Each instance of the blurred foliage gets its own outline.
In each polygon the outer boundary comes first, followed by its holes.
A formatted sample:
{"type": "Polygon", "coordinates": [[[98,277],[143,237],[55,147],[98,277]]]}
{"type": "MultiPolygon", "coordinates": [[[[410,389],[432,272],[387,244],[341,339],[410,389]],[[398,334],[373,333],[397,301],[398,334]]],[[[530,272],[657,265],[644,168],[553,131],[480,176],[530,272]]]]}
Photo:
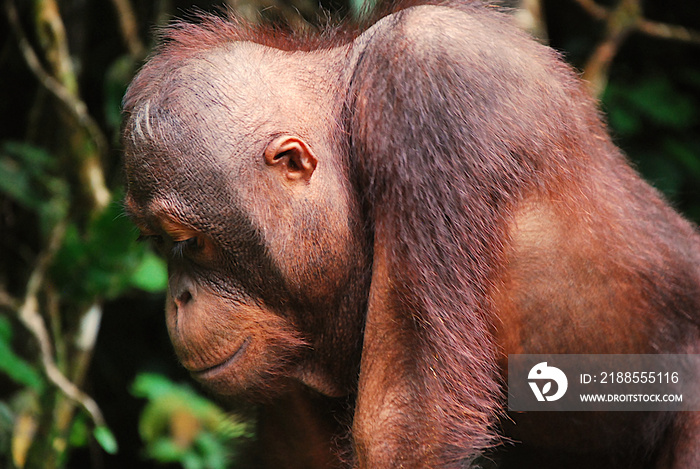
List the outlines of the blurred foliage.
{"type": "MultiPolygon", "coordinates": [[[[624,144],[628,151],[634,155],[639,169],[652,183],[672,200],[679,201],[686,188],[697,187],[700,182],[700,138],[696,132],[700,118],[700,102],[697,91],[700,87],[700,71],[694,80],[689,80],[689,86],[695,86],[695,93],[676,88],[666,75],[643,76],[631,83],[619,84],[611,81],[602,97],[612,131],[624,144]]],[[[692,218],[700,219],[700,205],[697,200],[690,200],[683,208],[692,218]]]]}
{"type": "Polygon", "coordinates": [[[42,236],[47,237],[51,228],[55,226],[59,220],[66,216],[68,208],[67,204],[69,189],[66,181],[61,178],[57,169],[58,165],[56,159],[43,149],[28,143],[8,141],[0,142],[0,192],[27,210],[36,213],[39,221],[39,228],[42,236]]]}
{"type": "MultiPolygon", "coordinates": [[[[137,243],[137,231],[131,222],[124,215],[121,203],[115,202],[110,205],[95,218],[89,221],[87,228],[82,230],[74,223],[68,226],[62,247],[56,255],[53,267],[53,272],[57,287],[66,295],[77,299],[101,297],[107,299],[115,298],[131,287],[141,288],[147,291],[155,292],[164,290],[167,280],[166,268],[163,261],[155,256],[144,243],[137,243]]],[[[121,202],[123,195],[118,192],[114,199],[121,202]]]]}
{"type": "Polygon", "coordinates": [[[178,462],[185,469],[224,469],[228,467],[234,467],[239,447],[248,439],[252,439],[252,432],[247,424],[228,414],[210,401],[204,398],[191,389],[188,385],[176,384],[161,375],[144,373],[137,376],[131,391],[134,396],[147,399],[148,403],[141,415],[139,426],[139,432],[146,446],[144,451],[148,457],[162,463],[178,462]]]}
{"type": "MultiPolygon", "coordinates": [[[[187,378],[168,347],[162,312],[167,273],[162,261],[136,240],[137,232],[122,211],[123,184],[119,137],[122,95],[153,40],[153,29],[195,6],[211,12],[223,2],[212,0],[188,1],[6,0],[17,9],[17,22],[0,15],[0,111],[6,118],[0,130],[0,461],[0,467],[53,469],[64,467],[143,468],[163,464],[187,469],[233,467],[240,461],[242,446],[252,438],[252,428],[187,387],[165,377],[187,378]],[[47,369],[47,359],[70,384],[90,392],[104,412],[104,418],[88,411],[89,395],[69,396],[47,369]],[[102,180],[110,202],[97,203],[102,180]],[[27,44],[36,56],[39,70],[27,58],[27,44]],[[56,87],[66,92],[59,100],[56,87]]],[[[642,172],[686,214],[700,222],[700,46],[631,35],[615,57],[601,102],[614,138],[642,172]]],[[[313,29],[333,18],[359,18],[378,4],[379,0],[229,0],[227,4],[252,21],[283,20],[298,28],[313,29]]],[[[573,0],[543,0],[548,38],[579,69],[605,33],[604,25],[590,18],[573,0]]],[[[650,19],[700,29],[700,8],[696,0],[647,0],[643,5],[650,19]]],[[[614,5],[617,0],[600,0],[599,4],[614,5]]]]}
{"type": "MultiPolygon", "coordinates": [[[[19,385],[25,386],[36,392],[41,392],[45,384],[40,372],[29,363],[14,352],[12,348],[12,339],[13,335],[12,326],[8,318],[0,316],[0,372],[4,373],[19,385]]],[[[10,412],[10,408],[4,407],[5,413],[10,412]]],[[[2,426],[0,423],[0,433],[2,426]]]]}

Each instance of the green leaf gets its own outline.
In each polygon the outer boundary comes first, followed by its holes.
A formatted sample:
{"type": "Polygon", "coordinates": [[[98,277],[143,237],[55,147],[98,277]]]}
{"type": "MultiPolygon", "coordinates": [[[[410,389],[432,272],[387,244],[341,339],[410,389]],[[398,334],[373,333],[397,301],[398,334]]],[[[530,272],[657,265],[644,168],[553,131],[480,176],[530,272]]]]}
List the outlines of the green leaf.
{"type": "Polygon", "coordinates": [[[93,433],[95,439],[105,451],[109,454],[116,454],[118,450],[118,447],[116,439],[113,434],[105,425],[96,427],[93,433]]]}
{"type": "Polygon", "coordinates": [[[670,156],[682,166],[683,171],[689,173],[696,178],[700,178],[700,146],[692,143],[671,139],[665,139],[663,147],[664,152],[670,156]]]}
{"type": "Polygon", "coordinates": [[[146,251],[139,266],[130,278],[131,285],[145,291],[154,293],[164,291],[167,285],[168,277],[167,268],[163,260],[158,257],[151,251],[146,251]]]}
{"type": "Polygon", "coordinates": [[[42,200],[36,196],[36,192],[32,187],[27,173],[14,161],[4,156],[0,161],[0,191],[26,208],[35,209],[41,204],[42,200]]]}
{"type": "Polygon", "coordinates": [[[33,177],[37,178],[41,178],[49,171],[55,169],[55,162],[51,155],[43,149],[27,143],[21,142],[6,141],[1,144],[0,151],[1,152],[10,156],[22,165],[26,172],[33,177]]]}
{"type": "Polygon", "coordinates": [[[130,392],[138,397],[146,397],[149,401],[141,415],[139,423],[139,432],[145,444],[148,456],[161,462],[178,462],[185,468],[195,469],[200,468],[217,469],[226,467],[237,454],[237,447],[252,436],[248,425],[235,416],[228,414],[211,401],[198,394],[189,386],[172,382],[162,375],[146,373],[138,374],[130,392]],[[195,419],[196,425],[192,427],[194,439],[183,445],[182,434],[176,443],[173,431],[173,422],[182,422],[183,415],[187,417],[186,422],[195,419]]]}
{"type": "Polygon", "coordinates": [[[14,426],[15,418],[15,414],[8,404],[6,402],[0,401],[0,435],[7,432],[11,432],[14,426]]]}
{"type": "Polygon", "coordinates": [[[11,331],[9,322],[5,320],[0,322],[0,328],[5,329],[0,337],[0,372],[3,372],[16,382],[29,387],[39,392],[43,389],[44,382],[40,374],[27,362],[15,354],[11,347],[11,331]]]}
{"type": "MultiPolygon", "coordinates": [[[[116,194],[115,200],[96,218],[90,221],[89,225],[81,230],[76,224],[68,227],[61,250],[57,253],[52,270],[53,277],[60,288],[64,296],[81,301],[92,301],[96,298],[114,298],[133,285],[132,277],[142,263],[142,259],[147,255],[147,247],[137,242],[136,229],[123,213],[120,194],[116,194]]],[[[162,277],[140,279],[152,289],[167,281],[167,273],[165,281],[162,277]]]]}
{"type": "Polygon", "coordinates": [[[607,88],[604,94],[603,99],[608,110],[611,126],[618,132],[622,134],[635,134],[641,131],[643,120],[668,128],[686,129],[693,125],[697,115],[696,104],[692,96],[684,95],[681,90],[675,89],[669,79],[664,76],[653,76],[642,79],[638,82],[621,86],[611,83],[607,88]]]}
{"type": "Polygon", "coordinates": [[[164,463],[180,461],[184,455],[184,450],[176,445],[173,441],[166,438],[159,438],[147,447],[147,454],[152,458],[164,463]]]}
{"type": "Polygon", "coordinates": [[[646,80],[631,90],[631,96],[635,105],[638,110],[647,115],[650,119],[659,124],[671,127],[681,128],[686,127],[692,123],[694,109],[692,101],[685,96],[673,89],[669,81],[664,78],[646,80]]]}
{"type": "Polygon", "coordinates": [[[68,187],[67,183],[54,175],[55,163],[53,158],[43,149],[24,143],[8,141],[0,144],[0,191],[26,208],[37,212],[42,216],[47,204],[52,205],[52,211],[48,213],[51,221],[63,215],[67,209],[67,203],[68,187]]]}
{"type": "Polygon", "coordinates": [[[202,432],[196,440],[197,452],[201,457],[204,467],[211,469],[226,469],[229,465],[231,453],[230,445],[226,444],[221,438],[217,438],[214,434],[207,432],[202,432]]]}
{"type": "Polygon", "coordinates": [[[84,447],[88,444],[90,432],[89,431],[88,424],[84,413],[78,413],[72,424],[69,436],[69,442],[70,446],[75,448],[84,447]]]}
{"type": "Polygon", "coordinates": [[[11,324],[9,320],[6,316],[0,316],[0,342],[10,343],[13,335],[12,332],[12,328],[11,324]]]}
{"type": "Polygon", "coordinates": [[[200,455],[191,451],[189,451],[184,453],[181,459],[181,463],[184,469],[215,469],[213,468],[209,468],[205,466],[205,462],[204,458],[200,455]]]}
{"type": "Polygon", "coordinates": [[[131,392],[135,397],[146,398],[150,400],[155,400],[160,399],[167,394],[175,392],[181,386],[174,383],[164,376],[156,373],[139,373],[131,386],[131,392]]]}
{"type": "Polygon", "coordinates": [[[609,109],[608,114],[608,119],[611,126],[615,131],[615,133],[622,135],[632,135],[637,133],[642,127],[642,122],[637,113],[631,111],[622,106],[614,106],[609,109]]]}

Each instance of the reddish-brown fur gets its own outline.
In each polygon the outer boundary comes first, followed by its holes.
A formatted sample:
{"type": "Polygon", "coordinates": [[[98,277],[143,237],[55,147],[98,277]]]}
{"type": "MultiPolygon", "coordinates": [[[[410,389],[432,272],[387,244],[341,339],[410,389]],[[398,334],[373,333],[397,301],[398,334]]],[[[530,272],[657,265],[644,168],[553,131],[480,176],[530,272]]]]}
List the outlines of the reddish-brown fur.
{"type": "Polygon", "coordinates": [[[261,402],[261,437],[270,467],[296,467],[463,467],[480,458],[507,467],[684,467],[700,466],[700,423],[697,413],[505,415],[503,379],[508,353],[700,353],[700,236],[632,170],[609,138],[593,102],[573,72],[552,51],[527,38],[503,14],[474,2],[416,6],[388,14],[358,36],[337,32],[321,38],[283,37],[233,21],[204,16],[199,24],[180,24],[166,31],[164,42],[133,82],[125,99],[126,168],[129,185],[127,208],[145,235],[153,237],[169,263],[171,277],[167,316],[174,347],[185,368],[220,396],[248,396],[261,402]]]}

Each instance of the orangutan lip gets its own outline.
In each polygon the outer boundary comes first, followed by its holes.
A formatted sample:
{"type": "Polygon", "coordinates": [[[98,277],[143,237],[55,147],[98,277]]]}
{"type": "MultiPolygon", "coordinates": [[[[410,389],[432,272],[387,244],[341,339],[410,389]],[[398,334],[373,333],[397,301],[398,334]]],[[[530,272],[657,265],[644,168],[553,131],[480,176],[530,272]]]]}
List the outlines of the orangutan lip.
{"type": "Polygon", "coordinates": [[[232,364],[241,357],[247,348],[251,341],[251,337],[247,337],[238,349],[228,358],[222,362],[218,364],[211,367],[199,370],[193,371],[192,370],[192,374],[199,378],[207,379],[212,377],[222,370],[226,368],[232,364]]]}

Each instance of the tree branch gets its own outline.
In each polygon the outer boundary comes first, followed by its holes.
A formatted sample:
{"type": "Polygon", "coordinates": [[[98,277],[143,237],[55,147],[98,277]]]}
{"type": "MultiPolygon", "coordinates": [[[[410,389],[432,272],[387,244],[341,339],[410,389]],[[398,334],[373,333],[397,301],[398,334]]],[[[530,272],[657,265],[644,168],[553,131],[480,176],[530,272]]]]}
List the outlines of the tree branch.
{"type": "Polygon", "coordinates": [[[62,243],[67,225],[67,219],[59,222],[51,232],[47,247],[39,256],[27,283],[27,288],[24,299],[18,309],[18,317],[39,343],[41,354],[41,361],[48,379],[69,398],[76,402],[88,412],[96,426],[103,426],[105,422],[101,412],[95,401],[64,376],[57,366],[53,358],[53,346],[43,318],[39,312],[39,303],[38,296],[45,279],[47,270],[52,260],[62,243]]]}
{"type": "Polygon", "coordinates": [[[700,44],[700,32],[679,26],[651,21],[645,18],[640,0],[620,0],[612,10],[599,5],[593,0],[574,0],[593,17],[606,22],[606,35],[596,47],[584,67],[584,79],[591,83],[591,87],[596,94],[600,94],[606,86],[610,65],[621,45],[631,32],[639,32],[655,37],[678,40],[696,44],[700,44]]]}
{"type": "MultiPolygon", "coordinates": [[[[97,123],[88,112],[87,107],[84,102],[44,69],[38,56],[32,47],[20,23],[18,13],[12,0],[6,0],[6,9],[9,21],[17,38],[20,50],[30,70],[38,80],[42,86],[52,94],[86,131],[95,145],[100,156],[107,154],[108,145],[105,137],[97,123]]],[[[106,206],[111,198],[110,194],[104,183],[104,178],[95,164],[84,160],[82,164],[85,175],[85,181],[88,185],[96,207],[100,209],[106,206]]]]}
{"type": "Polygon", "coordinates": [[[599,5],[593,0],[574,0],[593,17],[600,20],[605,20],[610,14],[609,10],[605,7],[599,5]]]}
{"type": "Polygon", "coordinates": [[[142,59],[145,54],[145,46],[139,37],[137,23],[133,8],[129,0],[111,0],[117,12],[122,38],[131,56],[135,59],[142,59]]]}
{"type": "Polygon", "coordinates": [[[629,33],[629,29],[612,31],[598,44],[593,52],[588,59],[584,67],[583,79],[590,84],[590,88],[596,96],[600,95],[606,87],[611,64],[621,45],[629,33]]]}
{"type": "Polygon", "coordinates": [[[520,0],[520,6],[515,13],[516,20],[522,29],[527,31],[543,43],[548,43],[548,34],[545,21],[543,8],[540,0],[520,0]]]}
{"type": "Polygon", "coordinates": [[[680,26],[651,21],[646,19],[641,19],[637,25],[637,30],[645,34],[659,38],[689,42],[700,45],[700,31],[697,31],[680,26]]]}
{"type": "Polygon", "coordinates": [[[0,287],[0,307],[15,311],[19,309],[19,300],[10,295],[3,287],[0,287]]]}

